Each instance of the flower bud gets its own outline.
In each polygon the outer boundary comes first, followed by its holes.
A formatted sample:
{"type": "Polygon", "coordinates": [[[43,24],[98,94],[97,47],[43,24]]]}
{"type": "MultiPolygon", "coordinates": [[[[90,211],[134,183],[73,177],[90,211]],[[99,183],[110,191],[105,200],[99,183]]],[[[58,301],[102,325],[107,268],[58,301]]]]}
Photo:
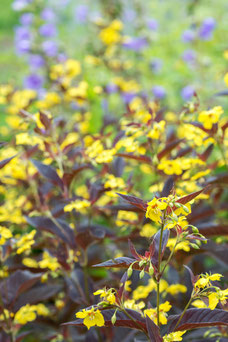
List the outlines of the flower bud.
{"type": "Polygon", "coordinates": [[[149,274],[152,276],[154,272],[154,270],[152,264],[150,264],[149,270],[149,274]]]}
{"type": "Polygon", "coordinates": [[[117,320],[116,315],[116,310],[111,318],[111,321],[113,325],[116,323],[116,318],[117,320]]]}
{"type": "Polygon", "coordinates": [[[128,277],[132,277],[131,276],[133,272],[132,267],[132,264],[128,269],[127,273],[128,277]]]}
{"type": "Polygon", "coordinates": [[[190,244],[192,248],[196,249],[200,249],[201,248],[197,245],[198,244],[192,243],[190,244]]]}
{"type": "Polygon", "coordinates": [[[145,273],[144,270],[144,269],[140,272],[139,276],[141,280],[143,278],[145,273]]]}
{"type": "Polygon", "coordinates": [[[193,226],[192,227],[192,232],[195,233],[199,233],[199,231],[197,227],[193,226]]]}
{"type": "Polygon", "coordinates": [[[146,261],[142,260],[139,262],[139,266],[142,267],[145,262],[146,261]]]}

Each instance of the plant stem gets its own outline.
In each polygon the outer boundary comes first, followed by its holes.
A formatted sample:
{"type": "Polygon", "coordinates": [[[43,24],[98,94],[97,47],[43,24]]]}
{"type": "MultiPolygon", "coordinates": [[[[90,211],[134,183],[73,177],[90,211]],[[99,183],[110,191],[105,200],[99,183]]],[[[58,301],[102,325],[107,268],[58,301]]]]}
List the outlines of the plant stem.
{"type": "Polygon", "coordinates": [[[186,311],[190,305],[192,301],[193,297],[192,299],[192,295],[191,297],[184,309],[184,310],[181,315],[173,330],[174,332],[175,330],[181,321],[186,311]]]}
{"type": "MultiPolygon", "coordinates": [[[[136,321],[125,309],[125,308],[122,307],[121,309],[124,314],[130,319],[138,326],[141,331],[142,329],[142,328],[141,324],[136,321]]],[[[150,341],[149,337],[146,331],[144,329],[143,331],[147,337],[148,339],[148,341],[150,341]]]]}
{"type": "Polygon", "coordinates": [[[175,243],[175,244],[172,251],[171,252],[168,258],[166,263],[163,268],[161,272],[161,276],[162,276],[171,259],[174,253],[176,247],[179,241],[178,236],[175,243]]]}
{"type": "MultiPolygon", "coordinates": [[[[164,223],[164,219],[163,217],[163,222],[161,227],[161,231],[159,245],[158,263],[158,277],[156,281],[157,281],[157,325],[160,326],[160,316],[159,312],[160,298],[160,271],[161,257],[162,241],[163,235],[164,223]]],[[[165,218],[165,214],[164,212],[164,216],[165,218]]]]}

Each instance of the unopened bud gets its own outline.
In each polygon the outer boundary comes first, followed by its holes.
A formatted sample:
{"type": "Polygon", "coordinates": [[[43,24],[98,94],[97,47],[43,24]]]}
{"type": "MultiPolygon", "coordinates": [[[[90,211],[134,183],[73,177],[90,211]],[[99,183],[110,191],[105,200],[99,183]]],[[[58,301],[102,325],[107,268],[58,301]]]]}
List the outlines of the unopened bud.
{"type": "Polygon", "coordinates": [[[132,264],[128,269],[127,273],[128,277],[132,277],[131,276],[133,272],[132,267],[132,264]]]}
{"type": "Polygon", "coordinates": [[[187,206],[183,205],[182,204],[182,208],[183,208],[185,212],[190,213],[190,212],[187,206]]]}
{"type": "Polygon", "coordinates": [[[116,318],[117,320],[116,315],[116,310],[111,318],[111,321],[113,325],[116,323],[116,318]]]}
{"type": "Polygon", "coordinates": [[[190,244],[192,248],[196,249],[200,249],[201,248],[197,245],[198,244],[192,243],[190,244]]]}
{"type": "Polygon", "coordinates": [[[139,262],[139,266],[142,267],[145,262],[146,261],[142,260],[139,262]]]}
{"type": "Polygon", "coordinates": [[[141,280],[143,278],[145,273],[144,270],[144,269],[140,272],[139,277],[141,280]]]}
{"type": "Polygon", "coordinates": [[[149,270],[149,274],[152,276],[154,272],[154,270],[152,264],[150,264],[149,270]]]}
{"type": "Polygon", "coordinates": [[[195,233],[199,233],[199,231],[197,227],[193,226],[192,227],[192,232],[195,233]]]}
{"type": "Polygon", "coordinates": [[[180,203],[176,202],[175,205],[176,208],[178,208],[182,207],[180,203]]]}

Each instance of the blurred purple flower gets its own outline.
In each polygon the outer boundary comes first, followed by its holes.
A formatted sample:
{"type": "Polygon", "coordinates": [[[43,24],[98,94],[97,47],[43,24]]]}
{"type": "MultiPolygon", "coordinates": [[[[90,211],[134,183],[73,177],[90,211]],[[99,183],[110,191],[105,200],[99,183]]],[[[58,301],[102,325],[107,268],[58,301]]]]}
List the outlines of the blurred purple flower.
{"type": "Polygon", "coordinates": [[[137,51],[139,51],[145,48],[148,44],[146,38],[140,37],[131,37],[128,41],[124,42],[123,45],[124,47],[130,50],[137,51]]]}
{"type": "Polygon", "coordinates": [[[163,86],[162,86],[156,85],[158,86],[154,86],[152,89],[153,93],[155,97],[155,98],[160,99],[164,98],[166,95],[166,91],[163,86]]]}
{"type": "Polygon", "coordinates": [[[61,53],[59,54],[57,59],[59,63],[63,63],[66,62],[66,61],[68,58],[66,54],[65,53],[61,53]]]}
{"type": "Polygon", "coordinates": [[[30,51],[31,45],[30,41],[28,40],[20,40],[15,42],[15,48],[18,54],[26,54],[30,51]]]}
{"type": "Polygon", "coordinates": [[[16,41],[25,40],[30,40],[31,38],[31,33],[28,27],[22,26],[18,26],[17,28],[16,26],[15,33],[15,39],[16,41]]]}
{"type": "Polygon", "coordinates": [[[122,94],[123,101],[127,104],[131,102],[136,95],[135,93],[128,93],[126,92],[122,94]]]}
{"type": "Polygon", "coordinates": [[[156,19],[150,19],[147,21],[147,25],[150,30],[156,31],[158,28],[158,23],[156,19]]]}
{"type": "Polygon", "coordinates": [[[44,78],[39,75],[35,74],[32,74],[28,76],[24,79],[24,84],[25,88],[36,90],[38,90],[42,87],[43,83],[44,80],[42,79],[44,78]]]}
{"type": "Polygon", "coordinates": [[[31,68],[36,69],[40,68],[44,66],[45,62],[44,58],[40,55],[31,55],[29,58],[29,64],[31,68]]]}
{"type": "Polygon", "coordinates": [[[159,73],[161,70],[163,65],[163,61],[162,60],[158,58],[154,58],[150,63],[150,66],[152,70],[155,74],[159,73]]]}
{"type": "Polygon", "coordinates": [[[80,5],[76,7],[75,12],[75,17],[78,22],[81,23],[81,24],[86,22],[88,18],[88,10],[89,10],[88,6],[84,5],[80,5]]]}
{"type": "Polygon", "coordinates": [[[39,31],[42,36],[47,37],[52,37],[56,36],[57,32],[56,27],[54,24],[50,23],[47,23],[45,24],[41,26],[40,25],[39,31]]]}
{"type": "Polygon", "coordinates": [[[57,43],[56,42],[51,40],[47,40],[42,43],[42,46],[43,50],[47,56],[52,57],[56,56],[58,51],[57,43]]]}
{"type": "Polygon", "coordinates": [[[126,8],[123,13],[123,21],[127,22],[131,22],[135,20],[136,16],[136,12],[132,9],[128,8],[126,8]]]}
{"type": "Polygon", "coordinates": [[[46,21],[51,22],[55,21],[56,17],[56,15],[54,11],[53,10],[53,9],[47,7],[46,9],[45,7],[41,13],[41,18],[46,21]]]}
{"type": "Polygon", "coordinates": [[[194,50],[188,49],[187,51],[186,49],[182,55],[182,57],[183,61],[191,65],[193,65],[195,63],[196,59],[196,52],[194,50]]]}
{"type": "Polygon", "coordinates": [[[186,43],[189,42],[193,41],[195,38],[195,33],[194,31],[189,29],[190,30],[185,30],[182,35],[182,41],[186,43]]]}
{"type": "Polygon", "coordinates": [[[25,26],[28,26],[32,24],[34,17],[35,16],[31,13],[25,13],[21,15],[20,19],[20,23],[25,26]]]}
{"type": "Polygon", "coordinates": [[[183,99],[187,101],[190,100],[193,96],[195,92],[194,88],[190,85],[188,85],[184,87],[181,91],[181,95],[183,99]]]}
{"type": "Polygon", "coordinates": [[[118,88],[117,85],[116,85],[112,83],[108,84],[107,84],[105,88],[106,92],[109,94],[116,92],[118,88]]]}
{"type": "Polygon", "coordinates": [[[33,0],[15,0],[12,4],[12,8],[16,11],[20,11],[26,8],[27,5],[33,2],[33,0]]]}
{"type": "Polygon", "coordinates": [[[207,17],[202,23],[199,29],[199,30],[198,34],[200,39],[205,40],[210,40],[212,37],[213,32],[216,26],[216,22],[214,18],[210,17],[207,17]]]}
{"type": "Polygon", "coordinates": [[[31,32],[30,32],[28,27],[22,26],[18,26],[15,30],[15,47],[18,54],[23,54],[28,53],[31,47],[31,43],[32,37],[31,32]]]}

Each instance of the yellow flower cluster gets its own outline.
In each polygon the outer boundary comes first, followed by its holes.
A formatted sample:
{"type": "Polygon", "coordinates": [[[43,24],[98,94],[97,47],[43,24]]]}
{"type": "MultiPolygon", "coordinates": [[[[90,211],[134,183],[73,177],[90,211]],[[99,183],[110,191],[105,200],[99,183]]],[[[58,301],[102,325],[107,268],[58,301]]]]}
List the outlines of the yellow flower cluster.
{"type": "Polygon", "coordinates": [[[11,238],[13,236],[11,232],[7,227],[1,226],[0,227],[0,245],[3,245],[6,241],[7,240],[11,238]]]}
{"type": "Polygon", "coordinates": [[[113,20],[110,25],[104,28],[100,31],[99,36],[100,40],[106,45],[110,46],[120,42],[121,40],[121,35],[120,33],[123,27],[123,26],[122,22],[118,20],[113,20]]]}
{"type": "Polygon", "coordinates": [[[33,230],[29,233],[24,235],[20,238],[18,240],[15,245],[17,249],[17,254],[21,254],[25,252],[25,251],[28,252],[31,250],[31,246],[35,243],[34,237],[36,233],[36,230],[33,230]]]}
{"type": "Polygon", "coordinates": [[[14,322],[18,324],[24,325],[28,323],[29,322],[33,321],[36,319],[37,315],[44,316],[45,316],[49,315],[49,311],[45,306],[44,304],[31,305],[27,304],[26,305],[20,308],[16,313],[14,317],[14,322]]]}

